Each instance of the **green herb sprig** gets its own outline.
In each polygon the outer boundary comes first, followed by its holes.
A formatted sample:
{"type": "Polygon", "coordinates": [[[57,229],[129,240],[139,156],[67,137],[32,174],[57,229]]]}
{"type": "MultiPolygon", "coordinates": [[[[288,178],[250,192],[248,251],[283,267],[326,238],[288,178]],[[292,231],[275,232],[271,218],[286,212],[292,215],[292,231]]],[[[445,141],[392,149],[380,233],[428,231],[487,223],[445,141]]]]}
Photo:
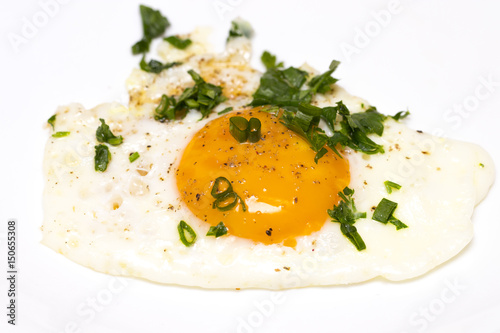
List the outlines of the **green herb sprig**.
{"type": "Polygon", "coordinates": [[[202,116],[201,119],[203,119],[209,115],[215,107],[226,100],[228,99],[222,95],[222,87],[205,82],[201,76],[193,70],[187,71],[195,83],[193,87],[186,88],[177,100],[172,96],[162,95],[161,102],[156,108],[154,118],[161,122],[185,117],[189,109],[195,109],[201,112],[202,116]]]}
{"type": "Polygon", "coordinates": [[[227,234],[228,229],[227,228],[222,221],[220,223],[215,226],[211,226],[209,229],[209,230],[206,235],[207,236],[213,236],[216,238],[220,237],[227,234]]]}
{"type": "Polygon", "coordinates": [[[358,251],[366,249],[366,245],[354,225],[357,219],[366,218],[366,212],[357,212],[353,198],[354,190],[347,187],[345,187],[342,192],[337,193],[341,199],[337,207],[335,204],[332,210],[327,210],[328,214],[332,219],[332,222],[340,223],[340,227],[342,234],[348,238],[351,243],[355,246],[358,251]]]}

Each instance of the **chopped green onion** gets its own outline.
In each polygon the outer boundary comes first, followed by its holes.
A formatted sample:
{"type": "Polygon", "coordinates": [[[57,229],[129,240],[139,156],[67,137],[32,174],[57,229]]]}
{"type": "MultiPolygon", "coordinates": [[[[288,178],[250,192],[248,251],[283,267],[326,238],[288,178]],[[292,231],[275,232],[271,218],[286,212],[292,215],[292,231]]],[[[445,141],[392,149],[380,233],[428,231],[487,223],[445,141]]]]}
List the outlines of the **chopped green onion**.
{"type": "Polygon", "coordinates": [[[249,121],[248,124],[248,131],[249,129],[248,136],[248,141],[252,143],[255,143],[259,141],[261,137],[261,121],[257,118],[252,117],[249,121]]]}
{"type": "Polygon", "coordinates": [[[123,141],[123,137],[121,135],[117,137],[111,131],[108,125],[106,124],[104,119],[100,118],[101,125],[97,128],[96,133],[96,137],[99,142],[107,143],[116,146],[120,145],[123,141]]]}
{"type": "Polygon", "coordinates": [[[211,195],[216,199],[228,193],[234,192],[232,186],[230,182],[227,178],[223,177],[218,177],[215,181],[211,191],[211,195]]]}
{"type": "Polygon", "coordinates": [[[398,184],[391,181],[385,181],[384,183],[387,191],[390,195],[392,192],[393,188],[397,190],[399,190],[401,187],[402,186],[398,184]]]}
{"type": "Polygon", "coordinates": [[[230,132],[233,137],[240,143],[246,142],[247,141],[249,124],[248,120],[243,117],[239,116],[235,116],[230,118],[229,123],[230,121],[229,130],[230,132]]]}
{"type": "Polygon", "coordinates": [[[192,44],[192,42],[189,38],[187,39],[182,39],[177,36],[170,36],[163,39],[173,46],[178,49],[184,50],[185,49],[190,45],[192,44]]]}
{"type": "Polygon", "coordinates": [[[482,168],[484,168],[484,164],[483,163],[479,163],[479,166],[482,168]]]}
{"type": "Polygon", "coordinates": [[[246,206],[243,200],[234,192],[231,184],[227,178],[223,177],[218,177],[215,181],[211,191],[211,195],[216,199],[213,203],[212,208],[216,208],[222,211],[227,211],[235,207],[239,201],[242,205],[242,209],[245,213],[246,210],[246,206]]]}
{"type": "Polygon", "coordinates": [[[408,228],[409,227],[398,219],[393,216],[391,216],[388,222],[396,226],[396,230],[399,230],[404,228],[408,228]]]}
{"type": "Polygon", "coordinates": [[[57,132],[53,134],[52,133],[52,137],[57,138],[65,137],[71,134],[69,133],[71,132],[67,132],[59,131],[61,132],[57,132]]]}
{"type": "Polygon", "coordinates": [[[233,107],[228,107],[222,110],[223,111],[218,112],[218,115],[221,115],[232,111],[233,109],[233,107]]]}
{"type": "Polygon", "coordinates": [[[378,205],[374,211],[372,219],[379,222],[386,224],[389,220],[393,213],[397,207],[398,204],[387,199],[383,198],[378,205]]]}
{"type": "Polygon", "coordinates": [[[230,193],[225,193],[224,195],[217,197],[217,198],[214,202],[212,208],[216,208],[221,211],[226,211],[230,210],[235,207],[238,202],[239,198],[239,196],[234,192],[228,192],[230,193]]]}
{"type": "Polygon", "coordinates": [[[95,171],[99,171],[102,172],[106,171],[108,165],[111,160],[111,154],[107,146],[102,144],[95,146],[95,158],[94,156],[95,171]]]}
{"type": "Polygon", "coordinates": [[[140,154],[137,152],[133,152],[135,153],[131,153],[129,156],[129,159],[130,163],[134,162],[136,160],[140,157],[140,154]]]}
{"type": "Polygon", "coordinates": [[[215,226],[211,226],[209,230],[206,235],[207,236],[215,236],[215,238],[217,238],[219,237],[227,234],[227,228],[222,221],[220,223],[215,226]]]}
{"type": "Polygon", "coordinates": [[[52,115],[47,121],[47,123],[51,125],[53,130],[54,130],[55,126],[56,114],[52,115]]]}
{"type": "Polygon", "coordinates": [[[177,227],[179,235],[181,241],[186,247],[190,247],[191,246],[195,243],[196,237],[197,237],[195,232],[185,221],[181,220],[177,227]]]}

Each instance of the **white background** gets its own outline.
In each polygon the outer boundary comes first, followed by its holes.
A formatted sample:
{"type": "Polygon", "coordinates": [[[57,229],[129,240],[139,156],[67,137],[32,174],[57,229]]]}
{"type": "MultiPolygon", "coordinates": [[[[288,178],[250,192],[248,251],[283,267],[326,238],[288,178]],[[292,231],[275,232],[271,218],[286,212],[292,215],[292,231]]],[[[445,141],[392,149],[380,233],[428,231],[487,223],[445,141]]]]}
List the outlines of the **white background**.
{"type": "MultiPolygon", "coordinates": [[[[124,81],[139,59],[131,55],[130,48],[142,35],[137,1],[70,1],[54,6],[55,0],[29,1],[2,1],[0,5],[0,115],[1,119],[0,210],[0,332],[25,332],[306,332],[500,332],[500,245],[499,187],[497,183],[473,215],[475,238],[457,257],[419,278],[399,283],[377,280],[350,286],[299,289],[277,293],[264,290],[219,291],[161,285],[135,279],[117,279],[77,265],[40,244],[42,216],[42,155],[48,132],[43,125],[59,105],[79,101],[87,107],[114,100],[127,103],[124,81]],[[6,280],[6,222],[17,218],[19,235],[18,318],[16,328],[6,324],[7,285],[6,280]],[[27,28],[36,22],[35,30],[27,28]]],[[[335,75],[347,90],[368,100],[383,113],[390,114],[409,108],[412,113],[408,126],[428,132],[440,131],[445,136],[478,143],[489,152],[500,166],[499,132],[500,110],[500,3],[495,1],[400,1],[395,11],[388,1],[264,1],[236,0],[152,1],[146,3],[162,11],[172,24],[167,34],[187,33],[197,26],[213,26],[212,41],[216,48],[222,49],[231,19],[239,15],[251,22],[255,30],[253,63],[260,69],[259,57],[263,49],[269,49],[288,65],[298,66],[305,61],[320,70],[325,70],[333,58],[343,62],[335,75]]]]}

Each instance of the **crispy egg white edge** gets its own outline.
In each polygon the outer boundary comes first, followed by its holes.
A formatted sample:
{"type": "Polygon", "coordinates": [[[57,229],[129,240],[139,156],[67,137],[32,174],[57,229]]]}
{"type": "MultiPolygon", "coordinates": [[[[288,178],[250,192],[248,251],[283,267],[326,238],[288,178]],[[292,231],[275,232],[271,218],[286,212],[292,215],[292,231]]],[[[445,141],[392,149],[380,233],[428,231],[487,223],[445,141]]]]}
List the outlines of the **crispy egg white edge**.
{"type": "MultiPolygon", "coordinates": [[[[358,252],[340,232],[338,224],[327,222],[318,233],[299,238],[296,249],[274,245],[262,245],[232,236],[216,238],[204,237],[209,226],[199,220],[179,201],[173,175],[183,149],[194,134],[210,120],[198,121],[199,115],[193,112],[179,124],[161,124],[144,115],[151,111],[152,105],[147,106],[139,112],[112,102],[86,111],[78,103],[58,109],[56,130],[69,130],[71,135],[64,138],[49,138],[46,148],[44,166],[47,181],[44,192],[44,206],[43,243],[78,263],[102,272],[118,275],[133,276],[161,282],[213,288],[258,288],[275,289],[360,282],[379,276],[392,280],[402,280],[420,275],[452,257],[465,247],[472,237],[471,218],[474,206],[485,196],[494,178],[493,163],[487,153],[476,145],[438,138],[411,130],[392,120],[387,120],[384,136],[371,138],[386,148],[386,154],[369,156],[349,151],[348,156],[351,166],[351,183],[358,210],[368,212],[368,218],[360,220],[355,224],[367,245],[367,250],[358,252]],[[108,170],[103,174],[94,172],[93,157],[98,118],[104,118],[115,133],[125,136],[124,145],[110,148],[113,158],[108,170]],[[394,227],[371,220],[371,209],[383,196],[399,203],[395,215],[410,227],[397,232],[394,227]],[[180,242],[176,227],[180,219],[187,220],[199,235],[194,247],[187,248],[180,242]],[[388,195],[383,183],[386,179],[402,184],[402,189],[388,195]],[[138,151],[142,157],[132,164],[128,161],[128,153],[138,151]],[[120,203],[120,208],[111,210],[114,202],[120,203]]],[[[195,68],[199,57],[195,56],[169,78],[166,73],[152,83],[149,73],[134,84],[134,73],[128,86],[138,90],[144,84],[158,85],[155,93],[176,80],[184,84],[189,81],[186,68],[195,68]]],[[[352,96],[336,85],[334,93],[317,97],[317,105],[332,105],[340,99],[354,112],[359,111],[362,100],[352,96]]],[[[248,98],[243,97],[227,103],[235,106],[248,104],[248,98]]],[[[258,82],[258,73],[253,73],[247,82],[258,82]]]]}

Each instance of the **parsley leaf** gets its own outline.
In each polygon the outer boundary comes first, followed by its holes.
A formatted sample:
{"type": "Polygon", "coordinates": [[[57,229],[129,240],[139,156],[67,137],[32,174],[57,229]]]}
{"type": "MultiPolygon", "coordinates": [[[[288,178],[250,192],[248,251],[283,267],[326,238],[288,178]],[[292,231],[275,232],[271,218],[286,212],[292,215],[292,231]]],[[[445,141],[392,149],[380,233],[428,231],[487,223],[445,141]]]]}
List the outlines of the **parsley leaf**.
{"type": "Polygon", "coordinates": [[[104,119],[100,118],[101,125],[97,128],[96,133],[96,137],[99,142],[107,143],[111,145],[116,146],[120,145],[123,141],[123,137],[121,135],[117,137],[111,131],[108,125],[106,124],[104,119]]]}
{"type": "Polygon", "coordinates": [[[264,65],[265,65],[266,69],[278,68],[283,67],[283,62],[279,62],[278,64],[276,59],[277,59],[275,55],[273,55],[267,51],[264,51],[261,57],[261,60],[264,65]]]}
{"type": "Polygon", "coordinates": [[[227,234],[227,228],[222,221],[220,223],[215,226],[211,226],[209,230],[206,235],[207,236],[215,236],[215,238],[217,238],[219,237],[227,234]]]}
{"type": "Polygon", "coordinates": [[[408,111],[401,111],[397,113],[393,116],[389,116],[392,118],[397,121],[400,121],[398,120],[403,119],[410,115],[410,112],[408,111]]]}
{"type": "Polygon", "coordinates": [[[195,82],[195,86],[186,88],[176,101],[174,96],[169,97],[163,94],[161,100],[155,111],[154,119],[163,122],[167,120],[173,120],[177,117],[183,118],[187,113],[189,109],[195,109],[201,112],[202,116],[202,119],[208,116],[216,106],[228,99],[222,95],[222,87],[205,82],[201,76],[193,70],[187,71],[195,82]]]}
{"type": "Polygon", "coordinates": [[[159,11],[143,5],[140,5],[140,12],[142,21],[143,31],[143,38],[132,46],[132,53],[136,54],[148,52],[150,43],[153,39],[158,37],[162,35],[170,24],[167,18],[162,15],[159,11]]]}
{"type": "Polygon", "coordinates": [[[140,62],[140,67],[143,71],[151,73],[155,73],[157,74],[164,70],[181,64],[181,62],[172,62],[164,64],[156,60],[151,60],[147,63],[145,59],[145,55],[144,54],[140,62]]]}
{"type": "Polygon", "coordinates": [[[231,27],[229,32],[228,41],[232,38],[238,37],[242,37],[251,38],[253,35],[253,29],[250,24],[250,23],[240,18],[237,18],[231,22],[231,27]]]}
{"type": "Polygon", "coordinates": [[[331,85],[339,81],[331,76],[331,75],[336,69],[340,63],[339,61],[333,60],[329,66],[329,70],[322,74],[314,77],[308,82],[308,86],[310,86],[313,93],[317,92],[320,93],[325,93],[331,90],[331,85]]]}
{"type": "Polygon", "coordinates": [[[177,36],[170,36],[163,39],[173,46],[178,49],[184,50],[185,49],[190,45],[192,44],[192,42],[189,38],[187,39],[182,39],[177,36]]]}
{"type": "Polygon", "coordinates": [[[111,160],[111,154],[107,146],[102,144],[95,146],[95,158],[94,156],[95,171],[103,172],[106,171],[108,165],[111,160]]]}
{"type": "Polygon", "coordinates": [[[343,235],[347,237],[356,248],[359,251],[366,249],[366,245],[354,225],[357,219],[362,218],[366,218],[366,213],[357,212],[353,197],[354,191],[346,186],[343,191],[338,193],[341,199],[338,206],[334,205],[333,210],[327,210],[328,214],[332,218],[332,222],[336,222],[341,224],[340,228],[343,235]]]}

